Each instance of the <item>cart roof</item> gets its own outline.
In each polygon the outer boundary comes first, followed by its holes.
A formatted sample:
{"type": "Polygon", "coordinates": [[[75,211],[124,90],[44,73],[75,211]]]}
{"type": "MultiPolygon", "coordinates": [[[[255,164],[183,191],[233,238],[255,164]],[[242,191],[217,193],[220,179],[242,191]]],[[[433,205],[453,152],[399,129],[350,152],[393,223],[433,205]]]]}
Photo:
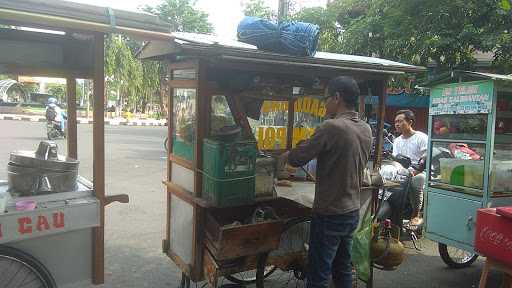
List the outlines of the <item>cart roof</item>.
{"type": "Polygon", "coordinates": [[[350,70],[386,74],[400,74],[408,72],[416,73],[425,71],[424,67],[411,65],[379,58],[322,52],[317,52],[314,57],[300,57],[289,55],[279,54],[260,50],[255,46],[234,40],[211,35],[202,34],[177,32],[172,34],[173,38],[170,43],[154,42],[156,41],[149,42],[139,53],[139,57],[143,59],[157,59],[169,55],[204,55],[213,56],[227,61],[248,62],[258,64],[279,64],[301,66],[314,66],[320,68],[350,70]]]}
{"type": "Polygon", "coordinates": [[[151,39],[150,35],[154,35],[153,39],[170,39],[170,25],[162,21],[156,16],[143,13],[138,13],[91,5],[57,0],[18,0],[14,1],[0,1],[0,23],[19,26],[38,27],[62,31],[75,30],[82,31],[122,33],[130,34],[130,30],[135,35],[148,37],[146,39],[151,39]]]}
{"type": "Polygon", "coordinates": [[[443,73],[427,82],[422,84],[422,86],[427,87],[432,87],[437,85],[463,81],[491,80],[503,82],[507,82],[507,84],[512,84],[512,75],[505,75],[488,73],[469,71],[455,70],[451,72],[443,73]]]}
{"type": "Polygon", "coordinates": [[[171,40],[170,26],[152,15],[117,10],[96,6],[56,0],[0,0],[0,24],[13,26],[43,29],[43,31],[35,30],[4,28],[0,28],[0,73],[52,77],[63,77],[72,76],[76,78],[92,78],[94,69],[93,34],[116,33],[123,33],[135,38],[147,40],[159,39],[167,41],[171,40]],[[54,33],[46,30],[59,31],[63,33],[54,33]]]}

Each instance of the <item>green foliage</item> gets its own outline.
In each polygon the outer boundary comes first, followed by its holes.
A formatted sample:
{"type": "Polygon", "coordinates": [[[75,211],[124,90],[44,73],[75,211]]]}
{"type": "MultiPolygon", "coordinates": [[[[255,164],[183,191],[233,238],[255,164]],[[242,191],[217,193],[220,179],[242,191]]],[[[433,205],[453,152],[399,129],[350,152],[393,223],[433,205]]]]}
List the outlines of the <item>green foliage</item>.
{"type": "Polygon", "coordinates": [[[498,72],[510,71],[510,63],[512,51],[512,41],[509,31],[512,26],[512,12],[510,8],[510,1],[484,0],[459,0],[449,1],[433,0],[429,1],[417,0],[357,0],[343,1],[339,0],[334,2],[330,8],[337,11],[337,20],[344,30],[342,39],[340,52],[352,54],[371,55],[394,60],[424,65],[431,61],[435,61],[440,69],[472,69],[475,62],[474,53],[478,51],[495,53],[495,59],[494,63],[498,72]]]}
{"type": "Polygon", "coordinates": [[[245,16],[251,16],[269,20],[277,20],[277,15],[276,11],[272,10],[270,7],[266,6],[263,0],[249,0],[248,2],[244,4],[244,9],[243,11],[245,16]]]}
{"type": "Polygon", "coordinates": [[[39,85],[35,83],[23,83],[23,87],[29,94],[31,93],[35,93],[39,92],[39,85]]]}
{"type": "Polygon", "coordinates": [[[194,9],[195,0],[164,0],[155,7],[146,5],[142,10],[151,14],[156,15],[171,25],[171,31],[201,33],[211,33],[214,29],[212,24],[208,22],[208,14],[204,12],[194,9]]]}
{"type": "Polygon", "coordinates": [[[337,14],[335,9],[319,7],[315,7],[313,8],[305,8],[299,11],[290,17],[293,20],[315,24],[320,27],[319,43],[318,50],[328,52],[337,52],[341,50],[341,41],[342,32],[341,28],[336,21],[337,14]]]}
{"type": "MultiPolygon", "coordinates": [[[[121,109],[125,111],[140,112],[146,112],[147,104],[154,103],[160,103],[163,101],[156,101],[155,97],[161,97],[159,92],[160,86],[160,80],[164,75],[164,67],[161,63],[152,61],[146,61],[142,62],[135,57],[138,50],[142,47],[142,43],[121,35],[111,35],[106,39],[105,52],[105,60],[106,90],[108,99],[116,101],[121,104],[121,109]]],[[[209,33],[213,32],[213,26],[208,21],[208,15],[193,8],[195,1],[187,0],[163,0],[160,4],[154,7],[150,6],[146,6],[141,10],[158,16],[165,21],[170,23],[172,31],[190,32],[199,33],[209,33]]]]}
{"type": "Polygon", "coordinates": [[[47,86],[47,93],[51,95],[52,95],[58,99],[59,103],[65,103],[67,98],[66,91],[66,85],[62,84],[49,83],[47,86]]]}
{"type": "Polygon", "coordinates": [[[511,10],[512,6],[511,1],[509,0],[501,0],[500,5],[500,7],[504,10],[508,11],[511,10]]]}

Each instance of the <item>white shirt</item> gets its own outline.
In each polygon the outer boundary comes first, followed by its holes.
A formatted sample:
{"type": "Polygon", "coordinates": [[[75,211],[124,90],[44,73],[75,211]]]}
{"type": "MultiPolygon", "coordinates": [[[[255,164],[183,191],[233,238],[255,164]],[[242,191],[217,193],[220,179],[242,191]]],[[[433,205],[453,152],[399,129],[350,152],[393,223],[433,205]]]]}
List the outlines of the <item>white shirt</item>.
{"type": "Polygon", "coordinates": [[[412,164],[418,163],[421,157],[425,154],[427,150],[428,140],[428,136],[424,133],[419,131],[415,131],[413,135],[408,138],[404,138],[402,135],[396,138],[393,143],[393,156],[397,156],[399,154],[406,156],[410,158],[412,164]]]}

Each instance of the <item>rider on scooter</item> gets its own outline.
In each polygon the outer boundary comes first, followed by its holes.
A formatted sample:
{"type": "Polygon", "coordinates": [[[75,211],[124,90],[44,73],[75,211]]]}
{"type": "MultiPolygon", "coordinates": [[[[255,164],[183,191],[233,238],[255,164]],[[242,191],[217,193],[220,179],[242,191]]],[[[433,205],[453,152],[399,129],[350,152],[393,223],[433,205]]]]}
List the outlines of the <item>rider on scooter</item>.
{"type": "Polygon", "coordinates": [[[59,107],[57,99],[53,97],[49,97],[47,102],[46,111],[46,115],[47,121],[51,122],[51,121],[59,123],[60,131],[63,135],[65,130],[65,123],[67,119],[67,116],[63,110],[59,107]],[[56,113],[48,113],[48,109],[54,109],[52,110],[56,113]],[[48,116],[53,114],[53,117],[48,116]],[[52,118],[54,119],[49,119],[52,118]]]}
{"type": "MultiPolygon", "coordinates": [[[[415,120],[415,114],[410,110],[401,110],[396,112],[395,117],[395,129],[401,135],[394,140],[393,145],[393,156],[402,155],[409,157],[412,164],[418,164],[427,151],[428,137],[425,133],[419,131],[415,131],[413,127],[415,120]]],[[[422,224],[423,220],[420,216],[420,211],[423,204],[423,192],[425,183],[426,173],[424,172],[418,171],[411,167],[409,169],[413,176],[411,180],[411,187],[409,193],[409,197],[412,207],[412,212],[409,224],[411,226],[418,226],[422,224]]]]}

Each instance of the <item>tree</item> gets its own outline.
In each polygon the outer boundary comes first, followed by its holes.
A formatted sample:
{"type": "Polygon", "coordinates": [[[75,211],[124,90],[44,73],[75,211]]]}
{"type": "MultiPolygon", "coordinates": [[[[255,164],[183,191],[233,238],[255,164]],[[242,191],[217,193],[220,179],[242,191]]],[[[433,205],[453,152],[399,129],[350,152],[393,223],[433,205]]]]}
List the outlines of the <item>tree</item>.
{"type": "Polygon", "coordinates": [[[332,3],[332,8],[338,12],[337,21],[344,30],[341,43],[341,52],[362,55],[373,55],[389,59],[424,65],[431,61],[435,61],[440,69],[471,69],[475,61],[474,56],[474,51],[494,52],[496,69],[500,72],[506,72],[512,51],[512,40],[509,33],[512,23],[510,7],[506,5],[504,1],[488,0],[456,0],[452,1],[432,0],[428,1],[418,0],[357,0],[343,1],[339,0],[332,3]]]}
{"type": "Polygon", "coordinates": [[[277,20],[277,13],[269,7],[264,4],[263,0],[249,0],[248,2],[243,4],[244,8],[243,11],[245,16],[259,17],[260,18],[270,20],[277,20]]]}
{"type": "Polygon", "coordinates": [[[66,86],[62,84],[49,83],[47,86],[47,88],[48,94],[49,94],[57,98],[60,103],[65,103],[66,99],[67,99],[66,90],[66,86]]]}
{"type": "Polygon", "coordinates": [[[153,6],[146,5],[142,10],[151,14],[156,15],[161,19],[171,25],[171,31],[199,33],[211,33],[214,31],[213,26],[208,20],[208,14],[204,12],[197,10],[193,7],[197,1],[194,0],[165,0],[156,6],[153,6]]]}
{"type": "Polygon", "coordinates": [[[318,7],[311,8],[305,8],[292,15],[290,18],[293,20],[319,25],[320,31],[318,50],[328,52],[337,52],[341,50],[341,41],[342,31],[336,19],[337,15],[336,10],[328,8],[318,7]]]}
{"type": "MultiPolygon", "coordinates": [[[[157,16],[164,21],[171,24],[171,31],[198,33],[211,33],[214,31],[213,26],[208,20],[208,15],[201,11],[197,10],[193,7],[197,1],[194,0],[166,0],[154,7],[147,5],[141,10],[157,16]]],[[[164,81],[167,71],[161,62],[144,61],[142,64],[143,77],[141,83],[142,94],[141,105],[146,106],[147,102],[151,103],[154,95],[158,96],[158,102],[160,106],[160,110],[166,117],[166,111],[163,98],[166,94],[164,85],[161,85],[164,81]],[[158,90],[150,92],[149,87],[158,87],[158,90]]],[[[139,42],[138,45],[132,45],[138,49],[143,45],[139,42]]]]}

